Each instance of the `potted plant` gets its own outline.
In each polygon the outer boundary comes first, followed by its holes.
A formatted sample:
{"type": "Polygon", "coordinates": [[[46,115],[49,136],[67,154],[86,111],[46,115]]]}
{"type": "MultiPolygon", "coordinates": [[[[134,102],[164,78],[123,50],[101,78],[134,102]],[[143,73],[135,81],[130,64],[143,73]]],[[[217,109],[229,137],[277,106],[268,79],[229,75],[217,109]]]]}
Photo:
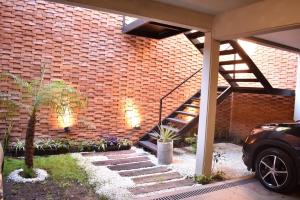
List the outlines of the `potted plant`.
{"type": "Polygon", "coordinates": [[[158,126],[159,132],[160,133],[156,132],[157,138],[157,153],[158,163],[160,164],[167,165],[172,163],[173,159],[173,142],[174,140],[178,140],[179,138],[175,133],[174,131],[161,127],[163,126],[158,126]]]}

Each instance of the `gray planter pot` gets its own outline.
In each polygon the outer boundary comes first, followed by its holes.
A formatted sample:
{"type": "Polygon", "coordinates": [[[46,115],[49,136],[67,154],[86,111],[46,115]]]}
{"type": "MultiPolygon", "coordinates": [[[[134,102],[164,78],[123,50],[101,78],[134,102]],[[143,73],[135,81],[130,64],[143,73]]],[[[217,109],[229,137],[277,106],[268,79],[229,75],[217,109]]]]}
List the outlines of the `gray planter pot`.
{"type": "Polygon", "coordinates": [[[171,142],[163,143],[158,140],[157,143],[157,153],[158,163],[160,164],[167,165],[172,163],[173,159],[173,141],[171,142]]]}

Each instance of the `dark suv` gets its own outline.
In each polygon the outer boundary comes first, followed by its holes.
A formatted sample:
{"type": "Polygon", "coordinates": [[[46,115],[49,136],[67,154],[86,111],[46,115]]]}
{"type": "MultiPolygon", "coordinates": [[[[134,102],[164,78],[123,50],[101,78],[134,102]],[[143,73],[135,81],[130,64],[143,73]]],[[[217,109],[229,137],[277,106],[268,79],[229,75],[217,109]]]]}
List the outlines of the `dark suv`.
{"type": "Polygon", "coordinates": [[[243,150],[243,160],[249,170],[255,171],[257,177],[264,186],[268,189],[277,192],[291,192],[300,182],[300,123],[281,123],[279,124],[268,124],[261,126],[255,128],[247,138],[244,143],[243,150]]]}

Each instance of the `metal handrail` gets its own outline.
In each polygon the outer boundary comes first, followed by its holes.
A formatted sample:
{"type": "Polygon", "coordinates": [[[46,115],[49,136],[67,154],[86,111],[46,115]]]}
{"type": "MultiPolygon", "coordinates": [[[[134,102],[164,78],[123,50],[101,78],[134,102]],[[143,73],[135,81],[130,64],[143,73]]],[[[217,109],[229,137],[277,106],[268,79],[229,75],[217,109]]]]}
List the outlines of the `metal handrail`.
{"type": "Polygon", "coordinates": [[[201,68],[188,77],[178,85],[162,97],[161,96],[160,103],[159,118],[159,126],[161,123],[162,114],[163,104],[163,100],[168,96],[182,85],[193,77],[199,72],[203,69],[201,68]]]}

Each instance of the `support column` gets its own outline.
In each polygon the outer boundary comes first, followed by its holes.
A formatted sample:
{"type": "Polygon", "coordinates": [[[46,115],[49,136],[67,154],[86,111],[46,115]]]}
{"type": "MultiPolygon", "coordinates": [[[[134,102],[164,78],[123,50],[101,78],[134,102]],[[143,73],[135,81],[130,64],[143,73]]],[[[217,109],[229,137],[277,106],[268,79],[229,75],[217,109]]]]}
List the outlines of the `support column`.
{"type": "Polygon", "coordinates": [[[296,81],[295,98],[294,115],[294,120],[296,121],[300,120],[300,53],[298,56],[298,61],[297,72],[296,81]]]}
{"type": "Polygon", "coordinates": [[[214,136],[215,126],[216,110],[217,94],[218,76],[219,64],[219,42],[213,39],[211,32],[205,33],[204,53],[202,75],[201,91],[200,112],[198,130],[197,143],[196,164],[196,168],[195,175],[205,175],[207,176],[211,174],[212,161],[213,149],[214,136]]]}

